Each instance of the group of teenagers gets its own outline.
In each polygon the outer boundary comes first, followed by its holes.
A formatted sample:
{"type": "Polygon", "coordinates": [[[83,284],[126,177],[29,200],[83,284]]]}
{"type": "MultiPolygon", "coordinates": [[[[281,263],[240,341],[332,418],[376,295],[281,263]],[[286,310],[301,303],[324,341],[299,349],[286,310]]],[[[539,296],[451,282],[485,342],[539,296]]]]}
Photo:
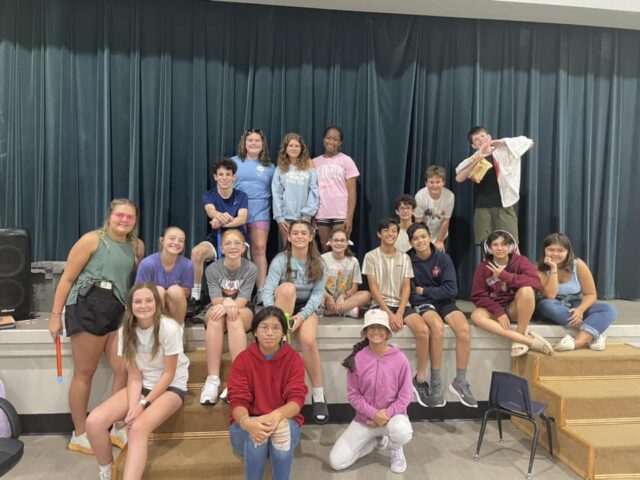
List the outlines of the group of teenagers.
{"type": "MultiPolygon", "coordinates": [[[[396,200],[396,218],[384,218],[377,227],[379,246],[365,255],[362,268],[350,248],[358,170],[352,159],[340,151],[343,131],[332,126],[323,133],[324,154],[312,160],[300,134],[287,134],[281,143],[276,167],[270,162],[265,134],[259,130],[244,131],[235,157],[219,159],[213,167],[214,187],[202,196],[211,229],[207,240],[194,246],[190,260],[183,255],[187,238],[182,228],[168,226],[160,237],[158,252],[144,257],[145,246],[137,234],[140,213],[134,201],[113,199],[102,227],[83,235],[72,248],[55,294],[49,325],[53,340],[63,333],[62,318],[71,341],[74,370],[69,392],[69,403],[74,429],[68,448],[97,457],[100,479],[111,479],[112,447],[129,444],[124,479],[140,479],[146,466],[148,435],[181,407],[186,397],[189,361],[183,349],[184,322],[189,308],[201,301],[203,276],[211,302],[204,306],[205,342],[208,374],[199,398],[202,404],[214,404],[223,396],[231,405],[230,438],[234,452],[243,457],[246,479],[261,479],[269,457],[274,479],[288,479],[303,420],[300,412],[308,392],[304,371],[310,376],[313,419],[320,424],[329,421],[320,355],[316,339],[320,313],[357,317],[365,309],[361,340],[345,360],[348,398],[357,415],[332,448],[328,463],[336,470],[344,469],[374,450],[388,450],[392,472],[401,473],[407,468],[402,448],[413,436],[406,408],[414,397],[424,407],[441,407],[446,404],[441,365],[444,325],[449,325],[456,337],[456,373],[447,390],[467,407],[478,407],[466,377],[471,349],[470,325],[456,304],[457,282],[454,264],[445,251],[455,196],[445,185],[445,169],[434,165],[426,170],[424,189],[396,200]],[[92,378],[104,352],[113,371],[113,395],[87,415],[92,378]],[[405,324],[416,334],[416,373],[403,353],[388,342],[405,324]],[[268,264],[266,254],[272,207],[283,250],[268,264]],[[226,391],[220,392],[220,369],[225,331],[232,360],[226,391]],[[302,355],[290,348],[291,335],[296,336],[302,355]],[[360,288],[365,274],[370,291],[360,288]],[[256,342],[247,345],[249,330],[256,342]]],[[[599,303],[592,274],[585,262],[574,255],[568,236],[557,232],[546,237],[536,264],[519,252],[514,204],[518,202],[521,156],[534,145],[526,136],[494,140],[484,127],[474,127],[468,134],[474,153],[456,168],[456,182],[474,181],[474,236],[486,256],[474,272],[472,324],[511,341],[511,356],[521,356],[532,350],[546,354],[583,347],[604,350],[607,330],[617,314],[610,305],[599,303]],[[578,332],[567,335],[555,346],[527,327],[536,309],[539,315],[578,332]]]]}

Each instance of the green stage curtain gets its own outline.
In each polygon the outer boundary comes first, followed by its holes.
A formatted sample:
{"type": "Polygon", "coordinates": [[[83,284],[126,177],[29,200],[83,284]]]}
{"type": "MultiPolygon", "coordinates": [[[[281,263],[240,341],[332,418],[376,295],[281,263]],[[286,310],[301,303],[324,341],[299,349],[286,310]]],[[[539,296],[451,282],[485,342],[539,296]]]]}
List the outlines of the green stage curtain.
{"type": "Polygon", "coordinates": [[[447,185],[457,194],[449,247],[457,266],[461,293],[468,294],[477,255],[472,254],[472,186],[453,182],[455,166],[471,152],[465,134],[475,124],[485,124],[495,137],[525,134],[537,142],[533,150],[524,157],[519,214],[523,253],[535,258],[546,233],[563,230],[572,238],[576,252],[593,267],[601,297],[640,299],[640,279],[635,248],[640,238],[638,173],[640,144],[640,31],[545,24],[343,12],[184,0],[0,0],[0,225],[21,226],[32,232],[34,259],[63,259],[77,237],[101,224],[110,198],[127,197],[139,201],[142,211],[140,230],[150,253],[163,226],[181,225],[193,245],[205,236],[207,224],[200,197],[212,184],[210,166],[218,156],[234,154],[240,133],[248,127],[265,130],[274,158],[282,136],[289,131],[301,132],[314,154],[322,153],[322,130],[335,123],[345,132],[344,151],[354,158],[361,172],[354,238],[360,258],[377,243],[374,228],[381,217],[393,214],[393,200],[401,194],[422,188],[425,167],[439,163],[448,171],[447,185]]]}

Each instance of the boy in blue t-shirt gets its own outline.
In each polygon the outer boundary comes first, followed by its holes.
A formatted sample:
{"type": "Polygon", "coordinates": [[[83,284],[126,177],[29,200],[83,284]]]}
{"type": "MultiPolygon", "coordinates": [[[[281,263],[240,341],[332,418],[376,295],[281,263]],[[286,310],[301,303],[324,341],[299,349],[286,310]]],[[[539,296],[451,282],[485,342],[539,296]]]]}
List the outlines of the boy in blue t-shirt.
{"type": "Polygon", "coordinates": [[[213,167],[213,176],[216,183],[216,187],[204,193],[202,199],[205,211],[209,219],[211,229],[206,240],[200,243],[192,249],[191,259],[194,266],[194,286],[192,290],[192,298],[190,302],[189,314],[194,314],[195,306],[200,299],[201,293],[201,284],[203,273],[203,266],[205,262],[214,260],[216,256],[217,240],[218,232],[233,228],[239,230],[246,236],[246,224],[248,216],[248,197],[246,193],[232,187],[236,179],[237,166],[235,162],[228,158],[224,157],[217,160],[213,167]]]}

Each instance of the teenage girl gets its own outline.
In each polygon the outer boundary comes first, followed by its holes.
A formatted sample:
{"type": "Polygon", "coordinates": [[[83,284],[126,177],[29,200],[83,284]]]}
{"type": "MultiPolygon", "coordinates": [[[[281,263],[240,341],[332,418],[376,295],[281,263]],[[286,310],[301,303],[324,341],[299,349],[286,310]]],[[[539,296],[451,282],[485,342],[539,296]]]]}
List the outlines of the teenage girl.
{"type": "Polygon", "coordinates": [[[543,243],[541,255],[537,265],[539,277],[542,284],[541,291],[543,298],[537,305],[537,311],[543,316],[558,324],[577,330],[576,336],[567,335],[554,347],[556,351],[565,351],[588,346],[593,350],[605,350],[606,330],[616,318],[616,311],[611,305],[597,302],[597,293],[593,276],[587,264],[575,256],[569,238],[561,233],[555,233],[546,237],[543,243]]]}
{"type": "Polygon", "coordinates": [[[316,340],[318,321],[316,310],[322,303],[326,278],[325,267],[315,244],[311,224],[302,220],[296,220],[290,224],[288,243],[285,251],[277,255],[271,263],[264,291],[264,306],[275,305],[291,315],[291,331],[299,334],[303,359],[312,384],[313,415],[317,423],[326,423],[328,419],[328,409],[324,397],[322,365],[316,340]]]}
{"type": "Polygon", "coordinates": [[[140,283],[148,280],[156,285],[162,304],[170,317],[183,326],[187,308],[187,302],[194,284],[194,269],[192,261],[183,256],[185,245],[186,236],[184,231],[178,227],[172,226],[165,229],[159,240],[160,251],[149,256],[141,261],[138,269],[135,282],[140,283]]]}
{"type": "Polygon", "coordinates": [[[270,160],[266,137],[260,129],[252,129],[244,132],[240,139],[237,150],[237,155],[231,158],[238,166],[234,187],[246,193],[249,198],[248,218],[247,222],[252,260],[258,268],[258,275],[256,283],[258,291],[256,301],[260,304],[268,266],[266,255],[266,249],[271,219],[271,184],[275,169],[270,160]]]}
{"type": "Polygon", "coordinates": [[[300,135],[296,133],[289,133],[283,138],[280,148],[277,161],[277,166],[272,182],[273,208],[273,216],[278,225],[283,245],[287,242],[290,221],[302,219],[311,222],[317,211],[319,203],[317,178],[315,169],[309,155],[308,149],[300,135]]]}
{"type": "Polygon", "coordinates": [[[354,345],[352,354],[347,357],[342,365],[348,369],[347,378],[348,399],[356,412],[356,417],[338,439],[330,454],[330,465],[336,470],[342,470],[348,467],[377,448],[381,450],[388,448],[390,456],[390,468],[393,473],[403,473],[406,469],[406,462],[403,452],[403,446],[411,440],[413,431],[407,413],[407,408],[412,399],[411,370],[407,357],[398,349],[386,343],[392,335],[387,314],[378,308],[366,312],[361,335],[366,339],[354,345]]]}
{"type": "Polygon", "coordinates": [[[525,256],[518,254],[514,237],[508,231],[496,230],[488,236],[484,243],[486,259],[478,265],[474,273],[471,297],[476,307],[471,316],[472,322],[481,329],[512,341],[511,356],[516,357],[526,354],[530,349],[551,355],[555,352],[548,341],[535,332],[527,329],[535,308],[535,291],[540,288],[540,281],[535,267],[525,256]],[[516,323],[516,330],[511,330],[510,326],[511,322],[516,323]]]}
{"type": "MultiPolygon", "coordinates": [[[[100,229],[84,234],[70,250],[64,271],[56,290],[48,329],[54,341],[62,332],[62,315],[64,310],[66,333],[71,339],[73,363],[73,376],[69,391],[69,403],[74,429],[68,449],[92,455],[92,450],[86,435],[85,425],[93,376],[103,353],[107,356],[114,376],[112,389],[116,392],[123,388],[126,382],[126,373],[117,354],[117,339],[116,332],[119,327],[130,285],[130,280],[137,263],[144,255],[144,243],[137,237],[138,209],[135,203],[126,199],[115,199],[111,203],[103,225],[100,229]]],[[[120,436],[120,432],[114,431],[115,437],[120,436]]]]}
{"type": "Polygon", "coordinates": [[[300,429],[305,418],[300,414],[307,392],[304,380],[304,366],[299,354],[284,341],[288,328],[284,312],[276,307],[265,307],[258,312],[252,322],[251,329],[256,341],[238,355],[232,365],[228,380],[229,400],[232,411],[230,439],[234,452],[243,457],[245,480],[262,480],[267,459],[271,460],[273,480],[290,480],[294,452],[300,438],[300,429]]]}
{"type": "Polygon", "coordinates": [[[327,244],[332,227],[339,224],[344,224],[347,236],[351,235],[357,198],[356,179],[360,174],[352,158],[339,151],[343,141],[343,134],[340,128],[333,126],[326,129],[323,135],[323,143],[325,151],[322,155],[313,159],[314,164],[317,171],[320,201],[316,216],[321,248],[324,251],[328,250],[327,244]]]}
{"type": "Polygon", "coordinates": [[[329,314],[344,314],[355,318],[359,317],[359,308],[368,304],[372,298],[367,290],[358,291],[359,287],[362,283],[360,264],[349,247],[349,240],[344,225],[333,226],[329,241],[331,251],[323,254],[322,258],[325,262],[327,273],[327,281],[325,285],[324,302],[324,313],[329,314]]]}
{"type": "Polygon", "coordinates": [[[223,232],[221,243],[223,260],[212,263],[205,270],[211,303],[205,315],[205,341],[208,375],[200,395],[200,404],[213,404],[217,403],[220,384],[220,365],[223,348],[224,331],[228,332],[229,350],[233,361],[241,351],[246,350],[246,332],[250,330],[254,312],[248,304],[257,278],[257,268],[253,263],[242,256],[246,248],[243,234],[234,228],[223,232]]]}
{"type": "Polygon", "coordinates": [[[101,480],[111,480],[112,450],[107,429],[113,422],[123,420],[128,429],[128,449],[123,478],[127,480],[136,480],[142,478],[147,458],[148,438],[151,432],[177,411],[183,404],[187,387],[189,361],[183,352],[182,329],[173,319],[161,315],[161,300],[155,285],[149,281],[133,285],[128,297],[127,307],[118,337],[118,354],[123,357],[128,376],[127,385],[91,412],[87,421],[87,432],[99,466],[101,480]]]}

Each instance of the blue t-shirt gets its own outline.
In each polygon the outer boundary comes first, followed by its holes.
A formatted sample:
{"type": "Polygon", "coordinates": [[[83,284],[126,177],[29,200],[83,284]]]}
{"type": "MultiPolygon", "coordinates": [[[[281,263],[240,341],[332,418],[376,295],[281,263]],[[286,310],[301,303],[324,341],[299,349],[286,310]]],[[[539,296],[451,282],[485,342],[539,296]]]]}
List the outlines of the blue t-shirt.
{"type": "MultiPolygon", "coordinates": [[[[248,209],[248,197],[246,193],[237,189],[232,189],[232,195],[227,199],[222,198],[215,188],[204,193],[202,199],[203,205],[212,204],[217,211],[227,213],[234,218],[238,216],[238,211],[241,209],[248,209]]],[[[215,244],[217,240],[218,229],[211,229],[207,238],[210,241],[215,244]]],[[[231,227],[242,232],[246,236],[246,224],[238,227],[231,227]]],[[[224,227],[219,230],[223,231],[227,229],[224,227]]]]}
{"type": "Polygon", "coordinates": [[[271,189],[272,179],[276,168],[271,164],[264,166],[257,160],[246,159],[243,161],[237,155],[231,158],[238,166],[234,188],[242,191],[247,194],[249,199],[248,216],[248,223],[252,223],[258,221],[271,221],[271,189]]]}
{"type": "Polygon", "coordinates": [[[150,281],[156,285],[166,289],[173,285],[177,285],[187,288],[193,288],[194,280],[194,268],[191,260],[182,256],[178,256],[174,266],[170,271],[166,271],[162,264],[160,253],[155,253],[141,260],[138,268],[135,283],[150,281]]]}

